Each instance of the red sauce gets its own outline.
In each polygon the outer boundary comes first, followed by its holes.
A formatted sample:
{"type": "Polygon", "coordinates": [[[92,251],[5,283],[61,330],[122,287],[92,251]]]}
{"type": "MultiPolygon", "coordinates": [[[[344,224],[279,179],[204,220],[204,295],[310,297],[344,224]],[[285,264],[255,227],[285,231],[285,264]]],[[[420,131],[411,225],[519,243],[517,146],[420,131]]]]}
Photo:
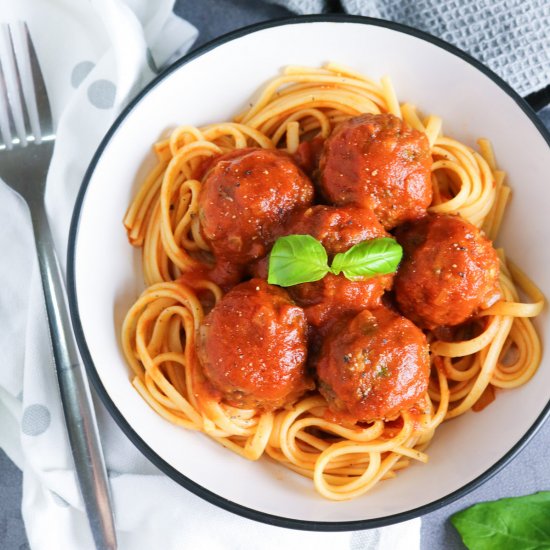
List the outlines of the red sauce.
{"type": "Polygon", "coordinates": [[[304,308],[308,322],[315,327],[319,327],[335,321],[348,313],[356,313],[364,309],[380,306],[382,296],[385,290],[391,286],[392,275],[380,276],[362,280],[352,281],[341,275],[327,274],[324,278],[318,281],[289,287],[290,294],[295,301],[304,308]]]}
{"type": "Polygon", "coordinates": [[[495,392],[495,387],[489,384],[485,389],[481,395],[476,403],[471,407],[474,412],[480,412],[484,409],[494,401],[496,397],[495,392]]]}
{"type": "Polygon", "coordinates": [[[222,258],[236,264],[243,264],[265,255],[275,240],[275,232],[294,210],[306,207],[312,202],[314,190],[311,182],[286,154],[278,151],[251,148],[237,150],[217,158],[204,177],[199,198],[199,214],[202,231],[205,237],[209,242],[216,258],[222,258]]]}
{"type": "Polygon", "coordinates": [[[206,161],[197,171],[204,176],[199,201],[200,227],[214,254],[213,266],[181,277],[191,282],[204,276],[229,291],[200,324],[197,353],[210,393],[232,405],[272,410],[293,402],[315,385],[306,373],[306,365],[317,370],[319,391],[328,401],[327,417],[349,426],[382,418],[388,422],[386,437],[401,430],[400,411],[409,410],[417,423],[422,421],[430,367],[426,337],[416,325],[455,337],[472,326],[472,316],[498,299],[498,259],[490,242],[473,226],[457,216],[428,216],[425,211],[431,200],[430,155],[427,138],[392,115],[362,115],[342,123],[324,143],[320,138],[301,144],[293,158],[279,151],[247,148],[206,161]],[[393,286],[395,301],[404,317],[383,305],[384,292],[392,288],[394,274],[353,281],[330,274],[318,281],[284,289],[267,284],[268,254],[277,236],[308,233],[323,243],[331,262],[335,254],[346,251],[359,242],[389,235],[386,230],[399,225],[395,233],[406,251],[393,286]],[[314,200],[314,187],[303,171],[318,178],[324,197],[335,205],[311,205],[314,200]],[[242,284],[243,278],[252,274],[255,278],[242,284]]]}
{"type": "MultiPolygon", "coordinates": [[[[337,276],[329,274],[319,281],[297,285],[289,288],[289,292],[295,301],[304,308],[308,322],[316,328],[329,323],[348,313],[356,313],[366,308],[377,307],[385,290],[391,287],[393,275],[387,275],[352,281],[341,274],[337,276]]],[[[371,210],[352,206],[333,207],[325,206],[315,206],[294,214],[283,230],[283,234],[309,234],[321,242],[327,251],[330,262],[335,254],[347,251],[354,245],[364,241],[389,235],[379,223],[371,210]]]]}
{"type": "Polygon", "coordinates": [[[427,389],[430,369],[429,348],[424,334],[410,321],[385,308],[380,308],[371,312],[366,310],[335,328],[330,336],[325,340],[317,366],[320,393],[326,398],[331,411],[346,413],[358,421],[366,422],[380,418],[393,419],[399,412],[408,408],[421,398],[427,389]]]}
{"type": "Polygon", "coordinates": [[[202,180],[206,174],[217,160],[219,156],[214,155],[201,159],[193,174],[193,178],[200,180],[202,180]]]}
{"type": "Polygon", "coordinates": [[[200,326],[197,353],[205,376],[213,387],[220,392],[227,403],[240,407],[257,407],[268,410],[281,407],[288,402],[294,402],[305,390],[313,388],[313,384],[306,374],[305,366],[307,354],[307,324],[303,310],[294,304],[283,289],[270,285],[259,279],[253,279],[237,286],[227,293],[205,318],[200,326]]]}
{"type": "Polygon", "coordinates": [[[425,135],[410,127],[403,121],[390,114],[364,114],[346,121],[339,125],[326,141],[319,165],[321,190],[332,204],[352,204],[373,209],[377,217],[386,229],[390,229],[408,220],[417,219],[424,216],[432,198],[432,190],[430,178],[431,157],[429,143],[425,135]]]}
{"type": "Polygon", "coordinates": [[[444,215],[430,215],[422,220],[399,228],[396,234],[404,249],[404,257],[395,280],[394,288],[396,300],[402,313],[421,327],[432,329],[442,325],[451,326],[461,324],[481,310],[490,306],[500,298],[499,279],[499,259],[490,241],[474,226],[458,216],[444,215]]]}
{"type": "Polygon", "coordinates": [[[242,281],[245,270],[242,265],[232,263],[220,257],[214,264],[210,265],[205,264],[190,271],[184,273],[179,277],[183,282],[194,288],[196,287],[196,282],[206,279],[213,282],[222,288],[222,290],[227,291],[237,284],[242,281]]]}
{"type": "Polygon", "coordinates": [[[296,162],[305,173],[312,177],[314,176],[317,171],[325,140],[319,136],[309,141],[302,142],[299,146],[295,154],[293,155],[296,162]]]}
{"type": "Polygon", "coordinates": [[[347,205],[338,207],[318,205],[297,212],[290,217],[282,232],[283,235],[296,234],[309,234],[321,242],[330,256],[346,251],[354,245],[366,240],[390,236],[384,229],[378,221],[371,209],[347,205]]]}

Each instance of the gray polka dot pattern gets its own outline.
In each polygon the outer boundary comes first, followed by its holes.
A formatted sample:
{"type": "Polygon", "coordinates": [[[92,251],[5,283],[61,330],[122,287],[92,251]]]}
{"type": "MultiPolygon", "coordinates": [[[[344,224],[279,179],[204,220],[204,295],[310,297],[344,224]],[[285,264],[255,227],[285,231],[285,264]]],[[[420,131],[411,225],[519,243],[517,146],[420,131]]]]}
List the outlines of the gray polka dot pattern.
{"type": "Polygon", "coordinates": [[[88,61],[83,61],[75,65],[71,74],[71,85],[76,89],[83,81],[95,66],[94,62],[88,61]]]}
{"type": "Polygon", "coordinates": [[[59,495],[56,493],[52,491],[51,494],[54,501],[58,506],[63,507],[68,507],[70,506],[68,502],[59,495]]]}
{"type": "Polygon", "coordinates": [[[22,419],[22,432],[26,435],[33,436],[37,436],[45,432],[50,425],[51,417],[49,410],[43,405],[38,404],[34,404],[25,408],[22,419]]]}
{"type": "Polygon", "coordinates": [[[100,79],[91,84],[88,89],[88,98],[92,105],[100,109],[109,109],[113,107],[116,95],[116,87],[114,83],[108,80],[100,79]]]}

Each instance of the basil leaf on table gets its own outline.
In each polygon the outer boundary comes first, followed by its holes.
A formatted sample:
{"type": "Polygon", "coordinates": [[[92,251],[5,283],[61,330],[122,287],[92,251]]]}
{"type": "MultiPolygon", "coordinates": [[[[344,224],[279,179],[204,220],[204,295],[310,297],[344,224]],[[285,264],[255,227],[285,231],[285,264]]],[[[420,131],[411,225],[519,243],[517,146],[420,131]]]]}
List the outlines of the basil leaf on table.
{"type": "Polygon", "coordinates": [[[471,550],[535,550],[550,549],[550,491],[545,491],[521,497],[507,498],[494,501],[477,504],[452,516],[451,521],[460,534],[465,545],[471,550]]]}
{"type": "Polygon", "coordinates": [[[344,253],[336,254],[332,263],[331,270],[336,276],[341,272],[349,279],[360,277],[369,277],[391,273],[395,272],[403,254],[402,248],[394,239],[388,238],[378,238],[357,244],[344,253]]]}
{"type": "Polygon", "coordinates": [[[270,254],[269,260],[268,283],[285,287],[308,282],[313,282],[321,279],[329,272],[327,252],[321,243],[310,235],[290,235],[285,237],[280,237],[275,243],[270,254]]]}

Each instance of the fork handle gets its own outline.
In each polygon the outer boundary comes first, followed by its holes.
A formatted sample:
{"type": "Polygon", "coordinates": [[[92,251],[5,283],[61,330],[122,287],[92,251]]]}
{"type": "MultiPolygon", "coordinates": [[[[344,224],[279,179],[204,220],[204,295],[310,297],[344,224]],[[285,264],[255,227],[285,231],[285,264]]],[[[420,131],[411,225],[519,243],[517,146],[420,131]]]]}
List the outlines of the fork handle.
{"type": "Polygon", "coordinates": [[[30,204],[31,215],[36,246],[57,375],[69,439],[81,493],[97,550],[114,550],[117,546],[115,530],[107,475],[89,389],[78,353],[69,316],[62,273],[55,251],[54,244],[43,203],[30,204]]]}

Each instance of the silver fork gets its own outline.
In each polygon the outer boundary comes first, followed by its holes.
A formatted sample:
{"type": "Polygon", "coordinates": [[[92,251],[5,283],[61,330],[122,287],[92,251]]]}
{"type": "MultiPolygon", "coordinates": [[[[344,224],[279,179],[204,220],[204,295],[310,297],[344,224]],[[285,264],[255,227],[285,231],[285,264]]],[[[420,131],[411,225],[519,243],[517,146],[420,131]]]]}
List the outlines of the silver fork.
{"type": "Polygon", "coordinates": [[[62,275],[56,255],[45,209],[44,197],[46,177],[53,151],[55,136],[47,93],[32,41],[26,24],[19,23],[12,26],[0,25],[0,132],[3,138],[0,142],[0,177],[26,201],[30,210],[57,374],[69,438],[78,479],[97,550],[115,549],[117,545],[106,471],[89,391],[77,350],[69,317],[62,275]]]}

